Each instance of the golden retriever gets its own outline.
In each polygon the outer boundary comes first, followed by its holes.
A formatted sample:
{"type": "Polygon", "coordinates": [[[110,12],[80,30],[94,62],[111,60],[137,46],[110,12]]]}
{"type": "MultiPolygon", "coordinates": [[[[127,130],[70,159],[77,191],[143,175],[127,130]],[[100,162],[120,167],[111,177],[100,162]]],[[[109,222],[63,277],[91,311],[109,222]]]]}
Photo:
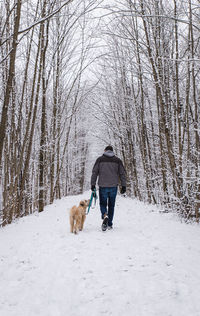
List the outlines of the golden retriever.
{"type": "Polygon", "coordinates": [[[70,229],[71,233],[73,233],[77,234],[79,230],[83,230],[83,226],[86,218],[86,209],[89,205],[90,200],[81,200],[78,207],[77,206],[73,206],[70,211],[70,229]]]}

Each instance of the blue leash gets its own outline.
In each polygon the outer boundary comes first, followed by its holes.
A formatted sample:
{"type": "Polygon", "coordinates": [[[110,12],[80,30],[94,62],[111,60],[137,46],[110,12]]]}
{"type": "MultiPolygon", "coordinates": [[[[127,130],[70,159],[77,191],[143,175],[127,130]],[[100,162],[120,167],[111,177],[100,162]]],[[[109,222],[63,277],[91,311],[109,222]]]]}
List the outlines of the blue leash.
{"type": "Polygon", "coordinates": [[[93,198],[94,200],[94,207],[96,204],[97,196],[96,189],[93,190],[95,191],[92,191],[90,200],[87,212],[87,216],[89,212],[92,205],[93,198]]]}

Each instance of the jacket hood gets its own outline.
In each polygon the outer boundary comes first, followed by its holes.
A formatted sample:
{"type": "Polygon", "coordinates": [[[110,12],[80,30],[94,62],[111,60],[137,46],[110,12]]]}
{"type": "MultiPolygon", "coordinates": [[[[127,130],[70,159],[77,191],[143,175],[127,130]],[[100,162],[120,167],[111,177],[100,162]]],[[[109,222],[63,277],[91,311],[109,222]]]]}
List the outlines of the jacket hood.
{"type": "Polygon", "coordinates": [[[103,155],[109,157],[111,157],[115,156],[113,152],[114,151],[108,150],[104,152],[103,155]]]}

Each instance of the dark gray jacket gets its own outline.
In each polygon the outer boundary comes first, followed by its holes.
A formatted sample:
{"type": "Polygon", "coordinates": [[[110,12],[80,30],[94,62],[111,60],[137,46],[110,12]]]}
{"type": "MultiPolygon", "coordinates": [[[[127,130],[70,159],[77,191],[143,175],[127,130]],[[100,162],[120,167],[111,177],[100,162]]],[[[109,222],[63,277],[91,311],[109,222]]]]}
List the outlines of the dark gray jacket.
{"type": "Polygon", "coordinates": [[[117,157],[116,157],[112,151],[108,150],[108,151],[104,152],[104,154],[97,159],[95,163],[92,171],[91,182],[91,186],[96,184],[97,176],[98,178],[98,185],[101,187],[116,187],[119,183],[119,179],[121,180],[121,184],[122,186],[126,186],[126,174],[122,161],[117,157]]]}

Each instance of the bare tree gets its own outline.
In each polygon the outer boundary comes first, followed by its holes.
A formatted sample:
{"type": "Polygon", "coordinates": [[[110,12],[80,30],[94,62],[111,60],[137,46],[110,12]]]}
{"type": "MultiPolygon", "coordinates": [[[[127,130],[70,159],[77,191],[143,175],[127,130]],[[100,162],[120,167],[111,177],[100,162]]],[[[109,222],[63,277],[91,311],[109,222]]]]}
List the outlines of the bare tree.
{"type": "Polygon", "coordinates": [[[98,117],[106,126],[108,131],[120,153],[128,171],[129,192],[137,197],[139,191],[141,199],[151,202],[164,204],[167,209],[176,209],[178,213],[188,219],[194,217],[199,220],[199,166],[199,113],[199,108],[196,103],[199,96],[199,89],[196,81],[199,76],[198,68],[199,58],[197,53],[199,45],[199,36],[197,32],[197,17],[195,3],[189,2],[188,4],[177,1],[170,2],[141,0],[135,1],[117,2],[115,7],[111,6],[107,18],[112,13],[114,18],[102,26],[102,32],[107,44],[107,59],[102,59],[100,67],[103,80],[99,79],[104,89],[104,104],[106,92],[107,98],[106,104],[103,108],[94,96],[94,102],[101,111],[98,117]],[[184,31],[188,31],[188,37],[182,36],[184,31]],[[185,11],[190,13],[182,18],[185,11]],[[131,155],[132,163],[128,163],[131,155]],[[106,80],[106,85],[102,82],[106,80]],[[102,111],[104,116],[102,120],[102,111]]]}

